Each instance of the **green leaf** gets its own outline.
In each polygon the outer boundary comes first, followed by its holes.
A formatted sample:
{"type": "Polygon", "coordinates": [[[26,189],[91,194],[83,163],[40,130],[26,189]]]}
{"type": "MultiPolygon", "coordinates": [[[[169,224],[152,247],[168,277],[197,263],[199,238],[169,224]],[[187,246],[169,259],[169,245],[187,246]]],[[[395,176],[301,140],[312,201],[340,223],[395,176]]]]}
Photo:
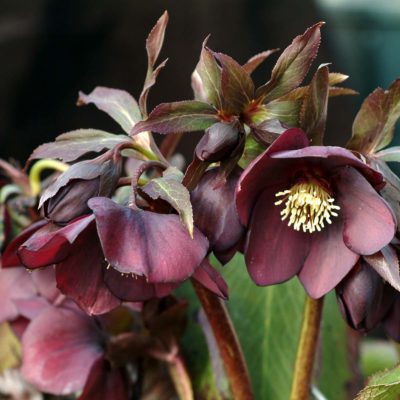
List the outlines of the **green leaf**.
{"type": "Polygon", "coordinates": [[[230,298],[228,305],[232,319],[244,351],[253,385],[256,399],[288,400],[290,394],[292,378],[300,331],[305,297],[304,290],[296,278],[283,284],[266,287],[257,287],[249,277],[242,256],[238,254],[224,269],[224,276],[230,288],[230,298]]]}
{"type": "Polygon", "coordinates": [[[218,65],[213,54],[206,46],[207,37],[203,44],[199,62],[196,67],[192,82],[195,78],[197,74],[200,79],[199,88],[198,88],[192,83],[193,88],[195,92],[196,99],[202,100],[214,105],[216,108],[220,109],[222,105],[221,92],[221,69],[218,65]]]}
{"type": "Polygon", "coordinates": [[[368,339],[362,341],[360,350],[361,356],[361,361],[360,359],[361,366],[364,376],[369,376],[385,369],[392,368],[399,363],[399,356],[394,343],[386,340],[378,339],[368,339]]]}
{"type": "Polygon", "coordinates": [[[393,369],[378,373],[371,377],[367,385],[357,396],[355,400],[394,400],[399,398],[400,394],[400,366],[393,368],[393,369]]]}
{"type": "Polygon", "coordinates": [[[264,105],[263,108],[258,113],[253,115],[253,123],[262,122],[268,119],[276,119],[290,127],[294,127],[298,125],[298,121],[301,107],[301,101],[297,100],[291,100],[283,101],[277,100],[264,105]]]}
{"type": "Polygon", "coordinates": [[[308,93],[304,97],[302,108],[300,115],[300,126],[306,133],[313,145],[322,145],[326,122],[329,91],[329,68],[325,65],[321,65],[313,77],[308,89],[308,93]]]}
{"type": "Polygon", "coordinates": [[[160,198],[170,204],[179,214],[182,222],[188,230],[191,237],[193,237],[194,224],[193,219],[193,211],[190,199],[190,194],[188,190],[181,182],[183,176],[178,169],[174,167],[169,167],[164,173],[162,177],[153,179],[141,189],[154,200],[160,198]]]}
{"type": "Polygon", "coordinates": [[[126,91],[104,87],[96,87],[91,93],[87,95],[81,92],[79,94],[78,105],[84,105],[92,103],[99,109],[105,112],[113,118],[122,128],[128,134],[136,123],[142,119],[138,104],[134,98],[126,91]]]}
{"type": "Polygon", "coordinates": [[[221,53],[214,53],[215,56],[222,65],[221,86],[223,97],[223,102],[222,107],[225,112],[229,114],[240,114],[249,103],[253,100],[254,94],[254,85],[250,76],[242,66],[229,56],[221,53]]]}
{"type": "Polygon", "coordinates": [[[29,158],[27,163],[35,159],[44,158],[48,158],[59,159],[65,162],[72,162],[84,155],[92,152],[99,153],[112,148],[121,143],[130,141],[130,138],[125,135],[115,135],[101,130],[91,129],[79,129],[59,135],[54,142],[44,144],[35,149],[29,158]]]}
{"type": "Polygon", "coordinates": [[[239,162],[239,166],[244,169],[259,155],[264,151],[265,151],[266,147],[262,145],[258,142],[251,136],[246,137],[246,141],[243,153],[241,158],[239,162]]]}
{"type": "Polygon", "coordinates": [[[319,377],[319,382],[318,386],[320,390],[327,399],[341,400],[345,400],[350,398],[348,391],[354,376],[351,366],[355,361],[351,359],[352,355],[349,351],[349,339],[348,328],[339,311],[335,295],[332,291],[325,297],[322,323],[320,336],[322,346],[320,363],[317,368],[319,377]]]}
{"type": "Polygon", "coordinates": [[[261,97],[265,103],[278,98],[288,93],[295,88],[300,85],[308,71],[313,61],[317,54],[320,41],[320,28],[324,23],[320,22],[306,30],[304,34],[297,36],[289,46],[282,53],[273,69],[270,80],[264,85],[259,88],[256,93],[257,97],[261,97]]]}
{"type": "Polygon", "coordinates": [[[383,161],[388,162],[400,162],[400,146],[393,146],[386,149],[382,150],[375,154],[376,157],[383,161]]]}
{"type": "Polygon", "coordinates": [[[355,150],[365,154],[372,153],[383,148],[389,144],[393,138],[394,128],[397,121],[400,116],[400,79],[393,82],[387,91],[382,90],[384,89],[378,88],[374,91],[366,98],[354,120],[352,130],[352,137],[346,146],[350,149],[355,150]]]}
{"type": "Polygon", "coordinates": [[[219,120],[215,108],[208,104],[200,101],[190,101],[186,101],[167,103],[163,103],[157,106],[150,114],[147,120],[137,123],[131,132],[132,136],[144,131],[153,131],[164,134],[195,131],[202,130],[207,128],[219,120]]]}

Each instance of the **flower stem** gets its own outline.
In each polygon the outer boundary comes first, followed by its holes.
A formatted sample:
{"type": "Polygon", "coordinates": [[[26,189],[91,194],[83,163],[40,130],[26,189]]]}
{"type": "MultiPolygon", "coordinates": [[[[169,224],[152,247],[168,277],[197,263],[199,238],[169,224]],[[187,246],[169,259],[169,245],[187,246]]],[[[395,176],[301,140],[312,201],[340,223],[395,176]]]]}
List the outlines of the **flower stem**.
{"type": "Polygon", "coordinates": [[[179,400],[193,400],[194,398],[192,386],[190,377],[184,361],[182,356],[179,352],[171,362],[167,363],[169,373],[174,385],[176,391],[178,395],[179,400]]]}
{"type": "Polygon", "coordinates": [[[227,310],[222,300],[202,286],[199,282],[192,280],[196,293],[201,303],[214,334],[230,385],[232,393],[232,397],[236,400],[250,400],[254,398],[249,375],[247,367],[242,350],[235,331],[227,310]]]}
{"type": "Polygon", "coordinates": [[[318,341],[323,305],[323,298],[315,300],[307,296],[304,308],[303,320],[300,338],[298,346],[291,391],[290,400],[308,400],[310,395],[310,391],[315,355],[318,341]]]}

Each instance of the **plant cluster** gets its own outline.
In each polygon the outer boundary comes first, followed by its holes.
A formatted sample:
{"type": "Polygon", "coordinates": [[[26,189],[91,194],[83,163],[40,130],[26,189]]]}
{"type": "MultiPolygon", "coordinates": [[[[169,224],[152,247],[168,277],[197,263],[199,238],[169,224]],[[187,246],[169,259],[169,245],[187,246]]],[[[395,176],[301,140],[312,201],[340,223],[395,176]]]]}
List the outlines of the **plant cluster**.
{"type": "Polygon", "coordinates": [[[280,55],[267,82],[257,88],[251,76],[264,60],[276,53],[277,49],[261,52],[242,65],[224,53],[212,51],[204,40],[198,63],[192,75],[193,100],[159,104],[148,114],[147,98],[167,60],[157,65],[168,20],[167,12],[158,21],[146,40],[148,70],[138,102],[126,91],[97,86],[90,94],[79,93],[78,106],[92,104],[118,122],[125,134],[115,134],[95,129],[80,129],[63,134],[33,151],[23,171],[1,160],[1,254],[0,287],[3,300],[0,309],[0,320],[7,328],[7,341],[13,334],[21,344],[22,358],[15,361],[24,379],[44,394],[76,396],[80,400],[170,399],[223,398],[193,388],[194,373],[184,359],[190,348],[182,349],[190,302],[175,293],[191,281],[204,311],[203,324],[211,352],[217,353],[229,385],[228,397],[239,400],[255,398],[242,350],[223,300],[229,299],[225,271],[215,267],[217,259],[223,266],[241,252],[251,280],[258,286],[278,285],[296,276],[307,294],[303,324],[293,375],[291,399],[309,399],[323,297],[335,289],[340,312],[352,329],[365,333],[381,324],[390,338],[400,342],[400,292],[398,222],[400,215],[400,181],[385,162],[400,160],[400,148],[389,147],[400,112],[400,80],[395,81],[387,90],[377,89],[366,98],[354,120],[351,137],[345,147],[323,145],[329,98],[356,94],[353,90],[339,86],[348,76],[329,71],[329,64],[319,65],[308,84],[303,83],[319,50],[321,22],[301,33],[280,55]],[[204,130],[187,169],[177,164],[174,155],[181,135],[204,130]],[[166,135],[159,147],[153,138],[153,133],[166,135]]]}

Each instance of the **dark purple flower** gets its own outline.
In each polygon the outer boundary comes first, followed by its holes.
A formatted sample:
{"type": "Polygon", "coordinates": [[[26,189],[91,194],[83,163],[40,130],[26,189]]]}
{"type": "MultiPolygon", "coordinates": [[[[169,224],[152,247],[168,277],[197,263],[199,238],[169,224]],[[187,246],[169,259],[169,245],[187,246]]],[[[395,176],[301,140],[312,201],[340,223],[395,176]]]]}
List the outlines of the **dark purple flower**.
{"type": "Polygon", "coordinates": [[[166,283],[180,282],[190,277],[207,254],[208,241],[195,227],[192,239],[178,216],[174,214],[160,214],[140,209],[135,206],[129,207],[119,205],[108,198],[94,198],[89,201],[89,206],[93,211],[96,219],[97,229],[105,257],[112,267],[124,274],[130,274],[147,277],[148,282],[155,283],[168,282],[166,283]]]}
{"type": "Polygon", "coordinates": [[[310,146],[306,136],[300,129],[288,129],[267,150],[251,163],[241,176],[237,189],[236,202],[241,222],[248,227],[245,254],[246,263],[252,279],[259,285],[275,284],[289,279],[297,274],[311,298],[319,298],[336,286],[354,266],[361,255],[374,254],[390,242],[394,235],[396,224],[392,210],[376,191],[384,185],[382,176],[357,158],[349,151],[338,147],[310,146]]]}
{"type": "Polygon", "coordinates": [[[116,187],[121,173],[122,165],[121,157],[114,157],[115,152],[110,151],[92,160],[84,161],[74,164],[66,171],[57,178],[46,190],[41,197],[39,207],[43,207],[45,217],[50,220],[59,224],[64,224],[80,216],[91,213],[86,202],[91,198],[98,196],[111,196],[116,187]]]}
{"type": "Polygon", "coordinates": [[[230,249],[235,248],[237,244],[241,239],[244,233],[244,228],[240,222],[236,207],[234,194],[236,185],[242,171],[239,169],[234,170],[223,184],[219,184],[219,168],[213,168],[205,173],[196,187],[191,194],[191,199],[193,207],[194,220],[195,224],[206,236],[210,243],[210,248],[216,255],[228,253],[230,249]]]}
{"type": "Polygon", "coordinates": [[[336,292],[340,310],[344,318],[352,328],[365,333],[377,326],[384,318],[388,312],[394,301],[395,289],[385,282],[367,262],[362,256],[357,264],[336,288],[336,292]]]}

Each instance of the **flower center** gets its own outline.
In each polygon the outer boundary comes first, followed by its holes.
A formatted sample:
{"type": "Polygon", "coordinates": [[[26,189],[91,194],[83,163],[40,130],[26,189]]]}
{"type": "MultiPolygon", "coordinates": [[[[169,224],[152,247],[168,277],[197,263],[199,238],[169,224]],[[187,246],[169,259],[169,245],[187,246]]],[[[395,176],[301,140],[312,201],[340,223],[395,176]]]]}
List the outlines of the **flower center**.
{"type": "Polygon", "coordinates": [[[289,189],[276,193],[275,197],[284,197],[274,203],[277,207],[284,202],[285,208],[280,212],[282,221],[289,218],[288,225],[293,227],[296,231],[310,232],[319,231],[325,226],[324,223],[332,224],[331,217],[338,217],[337,211],[341,208],[334,204],[335,199],[331,197],[329,193],[321,186],[315,182],[310,181],[296,184],[289,189]]]}

